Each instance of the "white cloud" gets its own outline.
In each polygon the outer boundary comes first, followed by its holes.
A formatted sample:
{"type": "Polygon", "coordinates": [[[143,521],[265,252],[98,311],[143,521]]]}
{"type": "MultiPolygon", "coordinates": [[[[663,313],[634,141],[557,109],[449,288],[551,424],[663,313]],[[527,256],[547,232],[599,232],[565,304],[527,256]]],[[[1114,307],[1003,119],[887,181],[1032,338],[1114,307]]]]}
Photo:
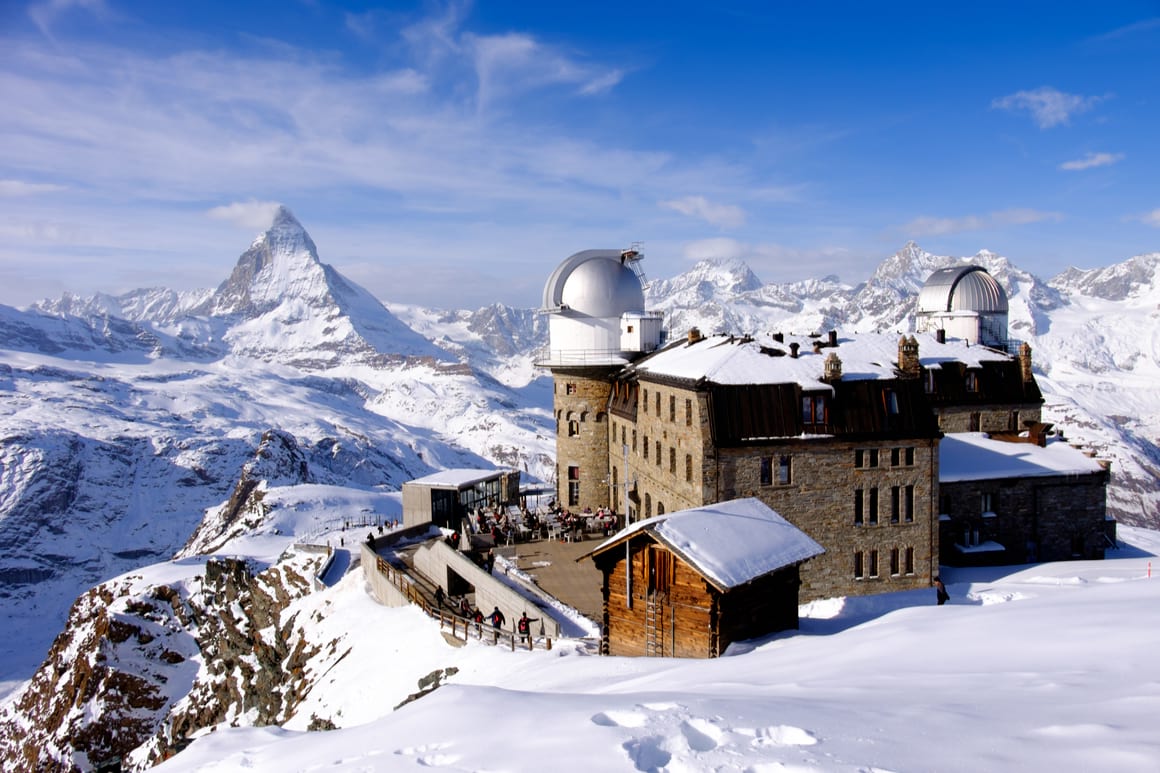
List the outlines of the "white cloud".
{"type": "Polygon", "coordinates": [[[1097,167],[1110,165],[1119,162],[1125,158],[1124,154],[1115,154],[1102,152],[1098,153],[1093,153],[1089,152],[1084,158],[1065,162],[1060,165],[1060,169],[1064,170],[1073,171],[1084,170],[1097,167]]]}
{"type": "Polygon", "coordinates": [[[746,217],[744,210],[737,206],[712,203],[702,196],[687,196],[679,199],[658,202],[660,206],[679,212],[687,216],[699,218],[713,225],[721,227],[739,227],[745,223],[746,217]]]}
{"type": "Polygon", "coordinates": [[[1155,227],[1160,228],[1160,208],[1159,208],[1139,216],[1138,219],[1145,224],[1155,227]]]}
{"type": "Polygon", "coordinates": [[[280,204],[279,202],[259,201],[250,200],[245,202],[235,202],[210,209],[206,214],[212,218],[220,219],[251,230],[262,230],[269,227],[280,204]]]}
{"type": "Polygon", "coordinates": [[[66,190],[65,186],[45,183],[34,183],[12,179],[0,179],[0,197],[21,197],[66,190]]]}
{"type": "Polygon", "coordinates": [[[1040,222],[1058,222],[1063,220],[1063,214],[1055,212],[1046,212],[1030,209],[1019,208],[978,215],[969,215],[952,218],[944,218],[921,216],[901,227],[903,233],[912,237],[937,236],[963,232],[978,231],[1006,225],[1022,225],[1040,222]]]}
{"type": "Polygon", "coordinates": [[[1051,87],[1044,86],[1037,89],[1021,91],[993,100],[992,107],[1011,111],[1026,110],[1031,113],[1037,125],[1042,129],[1068,123],[1073,115],[1089,110],[1104,98],[1097,96],[1087,97],[1065,93],[1051,87]]]}
{"type": "Polygon", "coordinates": [[[102,18],[108,14],[108,9],[104,0],[47,0],[43,2],[35,3],[29,6],[28,15],[45,36],[51,37],[51,26],[59,16],[75,8],[84,10],[102,18]]]}

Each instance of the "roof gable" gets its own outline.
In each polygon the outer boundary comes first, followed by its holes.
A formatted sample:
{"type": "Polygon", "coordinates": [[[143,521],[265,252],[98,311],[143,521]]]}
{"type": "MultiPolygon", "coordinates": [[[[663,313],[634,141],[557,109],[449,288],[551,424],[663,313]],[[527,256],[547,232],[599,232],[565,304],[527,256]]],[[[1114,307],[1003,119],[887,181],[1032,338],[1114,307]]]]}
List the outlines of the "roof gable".
{"type": "Polygon", "coordinates": [[[604,554],[638,534],[647,534],[668,547],[708,581],[721,590],[737,587],[779,569],[796,564],[823,553],[824,548],[758,499],[746,498],[656,516],[634,523],[577,560],[604,554]]]}

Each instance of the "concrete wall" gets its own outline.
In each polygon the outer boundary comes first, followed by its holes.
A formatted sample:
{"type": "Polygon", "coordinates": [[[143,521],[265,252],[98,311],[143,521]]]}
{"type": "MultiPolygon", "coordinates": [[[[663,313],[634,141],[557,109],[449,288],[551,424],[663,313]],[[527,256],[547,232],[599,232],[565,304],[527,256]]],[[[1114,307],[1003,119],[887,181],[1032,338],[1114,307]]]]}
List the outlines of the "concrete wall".
{"type": "Polygon", "coordinates": [[[450,569],[471,584],[475,590],[476,606],[487,616],[497,605],[506,619],[505,630],[513,630],[521,614],[526,612],[529,618],[538,619],[532,626],[533,633],[538,634],[542,622],[545,636],[560,638],[560,623],[551,616],[549,610],[539,606],[479,567],[472,561],[442,540],[433,540],[418,547],[413,554],[413,562],[416,569],[433,582],[447,587],[447,574],[450,569]]]}
{"type": "MultiPolygon", "coordinates": [[[[360,543],[361,559],[364,575],[371,589],[372,595],[379,603],[389,607],[398,607],[407,606],[410,602],[390,581],[389,576],[384,574],[379,570],[378,557],[370,543],[360,543]]],[[[387,567],[388,571],[397,571],[392,568],[387,567]]]]}

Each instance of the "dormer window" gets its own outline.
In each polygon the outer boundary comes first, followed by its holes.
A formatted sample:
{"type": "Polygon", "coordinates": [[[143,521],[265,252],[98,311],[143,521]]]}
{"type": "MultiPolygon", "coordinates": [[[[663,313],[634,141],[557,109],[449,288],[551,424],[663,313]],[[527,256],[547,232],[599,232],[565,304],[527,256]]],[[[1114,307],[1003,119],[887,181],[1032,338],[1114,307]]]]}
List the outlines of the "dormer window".
{"type": "Polygon", "coordinates": [[[966,372],[965,381],[965,388],[968,393],[976,393],[979,391],[978,374],[974,372],[966,372]]]}
{"type": "Polygon", "coordinates": [[[825,424],[827,421],[827,401],[825,395],[802,395],[802,420],[803,424],[825,424]]]}

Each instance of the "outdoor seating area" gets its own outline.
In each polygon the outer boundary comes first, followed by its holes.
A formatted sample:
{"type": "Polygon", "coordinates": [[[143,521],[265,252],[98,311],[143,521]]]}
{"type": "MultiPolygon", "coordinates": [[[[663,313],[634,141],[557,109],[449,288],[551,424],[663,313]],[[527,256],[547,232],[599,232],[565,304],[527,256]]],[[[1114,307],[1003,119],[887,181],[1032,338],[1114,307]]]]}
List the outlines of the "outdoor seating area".
{"type": "Polygon", "coordinates": [[[554,503],[532,509],[519,506],[484,506],[471,511],[466,519],[473,536],[490,537],[490,543],[498,547],[543,539],[570,542],[582,541],[590,537],[605,537],[615,532],[619,526],[619,517],[612,511],[604,509],[574,513],[559,507],[554,503]]]}

